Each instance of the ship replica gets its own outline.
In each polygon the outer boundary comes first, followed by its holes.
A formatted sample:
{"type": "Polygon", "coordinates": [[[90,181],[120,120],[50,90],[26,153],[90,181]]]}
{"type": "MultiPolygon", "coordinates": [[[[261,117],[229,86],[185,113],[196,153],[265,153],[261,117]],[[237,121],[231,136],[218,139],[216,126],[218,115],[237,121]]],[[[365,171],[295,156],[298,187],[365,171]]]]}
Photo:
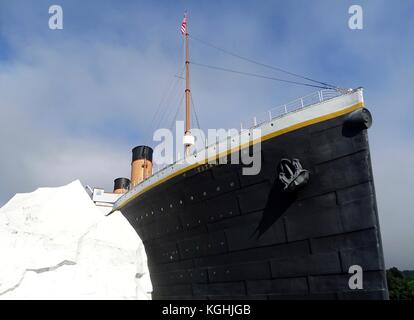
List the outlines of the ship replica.
{"type": "Polygon", "coordinates": [[[185,156],[197,161],[179,161],[152,174],[152,149],[146,145],[133,148],[131,180],[123,178],[115,180],[115,193],[124,194],[114,203],[113,211],[120,210],[141,238],[145,246],[153,288],[152,299],[387,299],[388,295],[367,130],[372,124],[371,113],[365,108],[362,88],[345,90],[335,88],[321,90],[270,112],[267,120],[255,123],[252,128],[240,130],[238,136],[229,138],[207,147],[209,156],[199,159],[191,151],[193,140],[190,128],[190,104],[188,30],[186,18],[183,23],[186,49],[186,88],[185,92],[186,126],[184,134],[185,156]],[[243,175],[244,164],[222,164],[221,160],[247,152],[257,143],[261,144],[260,154],[261,170],[257,175],[243,175]],[[355,289],[351,284],[355,265],[362,270],[362,285],[355,289]],[[253,129],[260,129],[261,134],[256,140],[251,139],[253,129]],[[229,140],[238,141],[238,146],[230,146],[229,140]]]}

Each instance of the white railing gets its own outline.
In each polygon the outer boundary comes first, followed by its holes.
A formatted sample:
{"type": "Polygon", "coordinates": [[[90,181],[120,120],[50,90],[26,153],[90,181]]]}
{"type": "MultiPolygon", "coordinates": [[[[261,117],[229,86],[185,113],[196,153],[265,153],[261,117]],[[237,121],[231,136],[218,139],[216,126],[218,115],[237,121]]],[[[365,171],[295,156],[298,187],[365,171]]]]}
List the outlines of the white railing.
{"type": "MultiPolygon", "coordinates": [[[[317,91],[287,103],[271,109],[256,116],[247,121],[240,124],[240,132],[259,126],[264,123],[269,122],[275,119],[280,118],[286,115],[311,106],[337,97],[354,91],[351,89],[322,89],[324,90],[317,91]]],[[[163,171],[167,171],[170,166],[171,168],[174,164],[160,165],[154,164],[154,176],[163,171]]],[[[209,142],[206,141],[206,148],[216,145],[219,141],[207,145],[209,142]]],[[[232,137],[228,137],[229,140],[232,137]]]]}
{"type": "Polygon", "coordinates": [[[333,89],[324,89],[319,91],[318,91],[297,99],[290,102],[271,109],[268,111],[255,116],[249,120],[244,122],[240,123],[240,127],[241,131],[247,130],[260,125],[264,123],[283,116],[285,115],[302,109],[331,99],[340,96],[348,91],[341,91],[333,89]]]}

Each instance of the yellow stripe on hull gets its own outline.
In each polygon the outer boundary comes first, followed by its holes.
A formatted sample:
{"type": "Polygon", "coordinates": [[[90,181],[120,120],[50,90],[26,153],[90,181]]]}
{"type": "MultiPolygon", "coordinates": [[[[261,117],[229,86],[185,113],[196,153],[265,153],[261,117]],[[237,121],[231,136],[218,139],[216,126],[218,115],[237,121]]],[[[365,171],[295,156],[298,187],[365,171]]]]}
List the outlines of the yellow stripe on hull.
{"type": "Polygon", "coordinates": [[[202,165],[208,163],[213,160],[230,154],[236,151],[241,150],[251,145],[264,141],[268,140],[273,138],[311,125],[329,120],[346,114],[356,110],[364,107],[364,102],[359,102],[359,103],[338,111],[309,120],[301,122],[283,129],[278,130],[253,141],[225,151],[219,154],[197,163],[190,165],[159,180],[138,192],[122,203],[116,208],[113,210],[120,210],[133,200],[144,193],[157,186],[177,176],[202,165]]]}

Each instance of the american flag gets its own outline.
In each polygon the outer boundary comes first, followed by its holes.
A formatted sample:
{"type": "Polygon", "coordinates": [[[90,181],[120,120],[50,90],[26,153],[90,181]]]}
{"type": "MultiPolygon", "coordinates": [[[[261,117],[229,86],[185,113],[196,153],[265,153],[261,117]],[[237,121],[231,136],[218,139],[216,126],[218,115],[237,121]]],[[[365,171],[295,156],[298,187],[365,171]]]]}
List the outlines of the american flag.
{"type": "Polygon", "coordinates": [[[181,33],[184,35],[186,33],[187,29],[187,14],[185,14],[181,25],[181,33]]]}

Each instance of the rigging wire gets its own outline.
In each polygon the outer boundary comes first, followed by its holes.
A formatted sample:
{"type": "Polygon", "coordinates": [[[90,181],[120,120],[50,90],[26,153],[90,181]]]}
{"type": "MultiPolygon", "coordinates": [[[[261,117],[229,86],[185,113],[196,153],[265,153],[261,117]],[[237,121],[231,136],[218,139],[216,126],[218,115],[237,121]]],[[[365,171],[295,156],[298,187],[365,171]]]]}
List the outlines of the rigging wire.
{"type": "MultiPolygon", "coordinates": [[[[150,122],[149,122],[147,127],[148,127],[149,132],[153,131],[156,127],[156,125],[154,129],[154,125],[157,120],[157,118],[161,116],[160,113],[161,113],[163,108],[161,107],[165,106],[164,103],[170,97],[176,86],[178,82],[176,78],[176,73],[172,78],[165,90],[163,95],[150,122]]],[[[181,76],[183,75],[184,71],[184,66],[181,67],[181,61],[180,63],[180,68],[178,71],[182,70],[181,71],[181,76]]],[[[184,40],[183,40],[180,47],[180,51],[182,51],[184,47],[184,40]]],[[[151,137],[147,136],[147,145],[151,137]]]]}
{"type": "MultiPolygon", "coordinates": [[[[195,106],[192,96],[191,94],[190,98],[191,96],[192,109],[194,110],[193,114],[194,114],[198,129],[202,130],[199,119],[195,106]]],[[[207,146],[207,141],[205,136],[203,140],[202,138],[202,142],[204,146],[205,149],[207,146]]]]}
{"type": "Polygon", "coordinates": [[[175,105],[176,106],[180,99],[180,94],[178,91],[177,94],[174,99],[169,105],[167,109],[162,118],[162,122],[161,120],[158,125],[154,130],[161,128],[168,128],[169,125],[171,120],[174,115],[176,109],[175,105]]]}
{"type": "Polygon", "coordinates": [[[192,108],[194,111],[195,118],[197,125],[198,128],[201,129],[200,123],[197,113],[194,102],[193,97],[193,95],[190,95],[191,100],[192,108]]]}
{"type": "Polygon", "coordinates": [[[206,41],[192,35],[189,35],[190,38],[199,42],[207,46],[209,46],[229,55],[230,55],[245,61],[268,68],[284,73],[288,74],[292,76],[296,77],[309,81],[320,84],[333,89],[335,89],[338,87],[333,85],[310,78],[299,74],[288,71],[279,67],[277,67],[257,61],[240,55],[219,47],[206,41]]]}
{"type": "Polygon", "coordinates": [[[248,76],[260,78],[276,81],[293,84],[297,85],[301,85],[311,87],[322,89],[332,89],[332,87],[316,85],[300,82],[294,81],[263,75],[260,74],[247,72],[231,69],[215,66],[204,64],[193,62],[190,64],[194,65],[212,69],[226,72],[238,74],[248,76]]]}
{"type": "Polygon", "coordinates": [[[169,98],[172,93],[173,93],[176,86],[177,80],[173,78],[168,88],[169,89],[165,91],[163,96],[153,117],[153,120],[151,121],[155,121],[159,115],[164,104],[165,100],[167,100],[167,96],[169,98]]]}
{"type": "MultiPolygon", "coordinates": [[[[171,91],[170,90],[169,100],[173,101],[172,105],[176,105],[175,104],[174,102],[178,99],[179,99],[180,92],[176,90],[176,89],[178,85],[181,81],[178,77],[175,81],[171,91]]],[[[161,125],[164,121],[168,121],[168,118],[171,112],[171,108],[166,108],[163,113],[159,115],[158,121],[156,122],[154,127],[152,129],[154,130],[160,127],[161,125]]],[[[181,77],[182,76],[184,72],[184,68],[181,73],[181,77]]],[[[164,105],[167,106],[167,104],[164,105]]]]}
{"type": "Polygon", "coordinates": [[[181,105],[183,101],[184,97],[184,93],[183,95],[182,93],[181,98],[177,106],[174,118],[172,120],[170,127],[169,126],[170,131],[172,131],[174,126],[174,122],[175,123],[177,119],[181,109],[181,105]]]}
{"type": "MultiPolygon", "coordinates": [[[[248,58],[219,47],[211,43],[189,34],[190,38],[224,53],[245,61],[299,78],[318,84],[318,85],[302,82],[284,79],[256,73],[253,73],[216,66],[206,64],[198,63],[191,61],[191,64],[202,67],[230,73],[270,80],[292,84],[299,85],[321,89],[338,89],[338,87],[325,82],[320,81],[270,65],[248,58]]],[[[167,108],[168,104],[166,102],[174,96],[173,101],[177,101],[177,98],[180,99],[178,106],[172,121],[171,129],[179,114],[184,95],[181,95],[181,100],[179,93],[174,95],[174,91],[176,90],[178,85],[183,78],[185,66],[181,70],[181,74],[176,73],[173,78],[167,89],[164,93],[159,104],[158,105],[152,119],[148,124],[149,129],[153,130],[160,126],[164,121],[168,121],[173,110],[173,108],[167,108]]],[[[190,98],[195,118],[198,128],[201,128],[199,120],[192,95],[191,94],[190,98]]],[[[181,48],[180,50],[184,48],[184,41],[182,41],[181,48]]]]}

